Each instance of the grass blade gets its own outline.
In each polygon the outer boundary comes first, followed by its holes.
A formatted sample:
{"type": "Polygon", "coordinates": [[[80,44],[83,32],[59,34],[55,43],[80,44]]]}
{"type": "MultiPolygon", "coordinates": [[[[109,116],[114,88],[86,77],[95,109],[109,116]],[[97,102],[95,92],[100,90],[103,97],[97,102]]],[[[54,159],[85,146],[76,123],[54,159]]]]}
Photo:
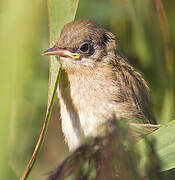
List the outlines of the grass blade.
{"type": "MultiPolygon", "coordinates": [[[[48,103],[47,110],[44,123],[37,143],[31,158],[23,175],[20,180],[26,180],[29,175],[33,167],[40,150],[44,140],[47,130],[49,122],[50,117],[52,112],[52,109],[54,105],[54,102],[59,81],[61,74],[61,70],[59,69],[59,65],[57,61],[52,57],[50,64],[49,90],[48,99],[48,103]]],[[[58,37],[60,32],[61,32],[62,27],[68,22],[74,19],[78,3],[78,0],[69,0],[66,4],[64,0],[49,0],[48,3],[49,15],[49,19],[50,25],[49,23],[50,33],[50,44],[53,44],[58,37]]]]}
{"type": "MultiPolygon", "coordinates": [[[[172,121],[166,125],[162,126],[161,128],[147,136],[149,140],[154,140],[155,142],[155,146],[156,152],[161,162],[161,170],[164,171],[174,168],[175,168],[175,152],[174,154],[175,148],[175,143],[174,138],[175,140],[175,133],[174,135],[175,129],[175,120],[172,121]]],[[[141,161],[142,165],[140,166],[144,167],[146,160],[147,162],[146,148],[146,144],[144,139],[137,144],[138,149],[140,150],[140,154],[142,159],[141,161]]]]}

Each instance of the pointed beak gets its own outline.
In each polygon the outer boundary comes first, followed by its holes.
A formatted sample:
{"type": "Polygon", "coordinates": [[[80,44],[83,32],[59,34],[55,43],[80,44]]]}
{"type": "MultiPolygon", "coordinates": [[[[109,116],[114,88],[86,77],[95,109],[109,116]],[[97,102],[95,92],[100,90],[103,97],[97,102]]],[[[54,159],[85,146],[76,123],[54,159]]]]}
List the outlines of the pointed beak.
{"type": "Polygon", "coordinates": [[[66,49],[56,47],[55,45],[54,47],[50,48],[42,53],[44,54],[42,55],[50,55],[48,56],[53,55],[63,57],[70,58],[79,59],[80,57],[80,55],[76,53],[73,53],[66,49]]]}

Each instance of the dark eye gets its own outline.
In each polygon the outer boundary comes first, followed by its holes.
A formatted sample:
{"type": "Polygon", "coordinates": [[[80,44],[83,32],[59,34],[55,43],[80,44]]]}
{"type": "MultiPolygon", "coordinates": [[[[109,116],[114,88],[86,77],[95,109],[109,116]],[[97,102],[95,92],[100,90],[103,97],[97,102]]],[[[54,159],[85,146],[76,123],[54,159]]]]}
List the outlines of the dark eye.
{"type": "Polygon", "coordinates": [[[90,45],[87,43],[83,43],[85,44],[81,45],[80,50],[81,52],[85,53],[89,52],[90,48],[90,45]]]}

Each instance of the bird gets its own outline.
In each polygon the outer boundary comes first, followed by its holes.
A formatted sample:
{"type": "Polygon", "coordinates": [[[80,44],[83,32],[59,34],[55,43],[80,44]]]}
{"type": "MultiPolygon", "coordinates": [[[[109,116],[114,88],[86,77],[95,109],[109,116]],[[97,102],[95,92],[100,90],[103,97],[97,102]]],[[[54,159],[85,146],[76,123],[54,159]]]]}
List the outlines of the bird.
{"type": "Polygon", "coordinates": [[[136,71],[134,67],[130,65],[127,59],[120,53],[117,40],[114,34],[104,28],[99,24],[92,20],[75,20],[65,25],[62,30],[59,38],[53,47],[50,48],[42,53],[45,55],[55,55],[60,64],[61,72],[61,76],[58,89],[58,94],[60,106],[62,129],[70,151],[72,151],[79,147],[85,138],[89,136],[95,137],[95,136],[99,135],[101,125],[104,124],[114,117],[117,119],[125,118],[129,122],[133,122],[133,118],[140,119],[142,124],[156,124],[156,120],[151,108],[149,92],[149,88],[146,82],[139,72],[136,71]]]}

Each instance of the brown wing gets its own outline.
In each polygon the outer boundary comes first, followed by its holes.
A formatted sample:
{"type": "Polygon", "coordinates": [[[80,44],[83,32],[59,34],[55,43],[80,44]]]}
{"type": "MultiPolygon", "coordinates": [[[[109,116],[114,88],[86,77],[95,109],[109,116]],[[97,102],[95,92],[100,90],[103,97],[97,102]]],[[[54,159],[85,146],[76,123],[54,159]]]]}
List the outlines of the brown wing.
{"type": "Polygon", "coordinates": [[[118,60],[116,74],[122,78],[118,78],[118,80],[120,79],[120,81],[121,91],[125,91],[131,102],[129,103],[133,104],[134,102],[135,106],[135,110],[136,114],[135,116],[140,118],[141,117],[144,121],[146,123],[156,124],[156,121],[154,116],[149,98],[149,88],[146,82],[139,73],[135,71],[135,69],[126,62],[123,58],[119,57],[117,57],[117,62],[118,60]]]}

